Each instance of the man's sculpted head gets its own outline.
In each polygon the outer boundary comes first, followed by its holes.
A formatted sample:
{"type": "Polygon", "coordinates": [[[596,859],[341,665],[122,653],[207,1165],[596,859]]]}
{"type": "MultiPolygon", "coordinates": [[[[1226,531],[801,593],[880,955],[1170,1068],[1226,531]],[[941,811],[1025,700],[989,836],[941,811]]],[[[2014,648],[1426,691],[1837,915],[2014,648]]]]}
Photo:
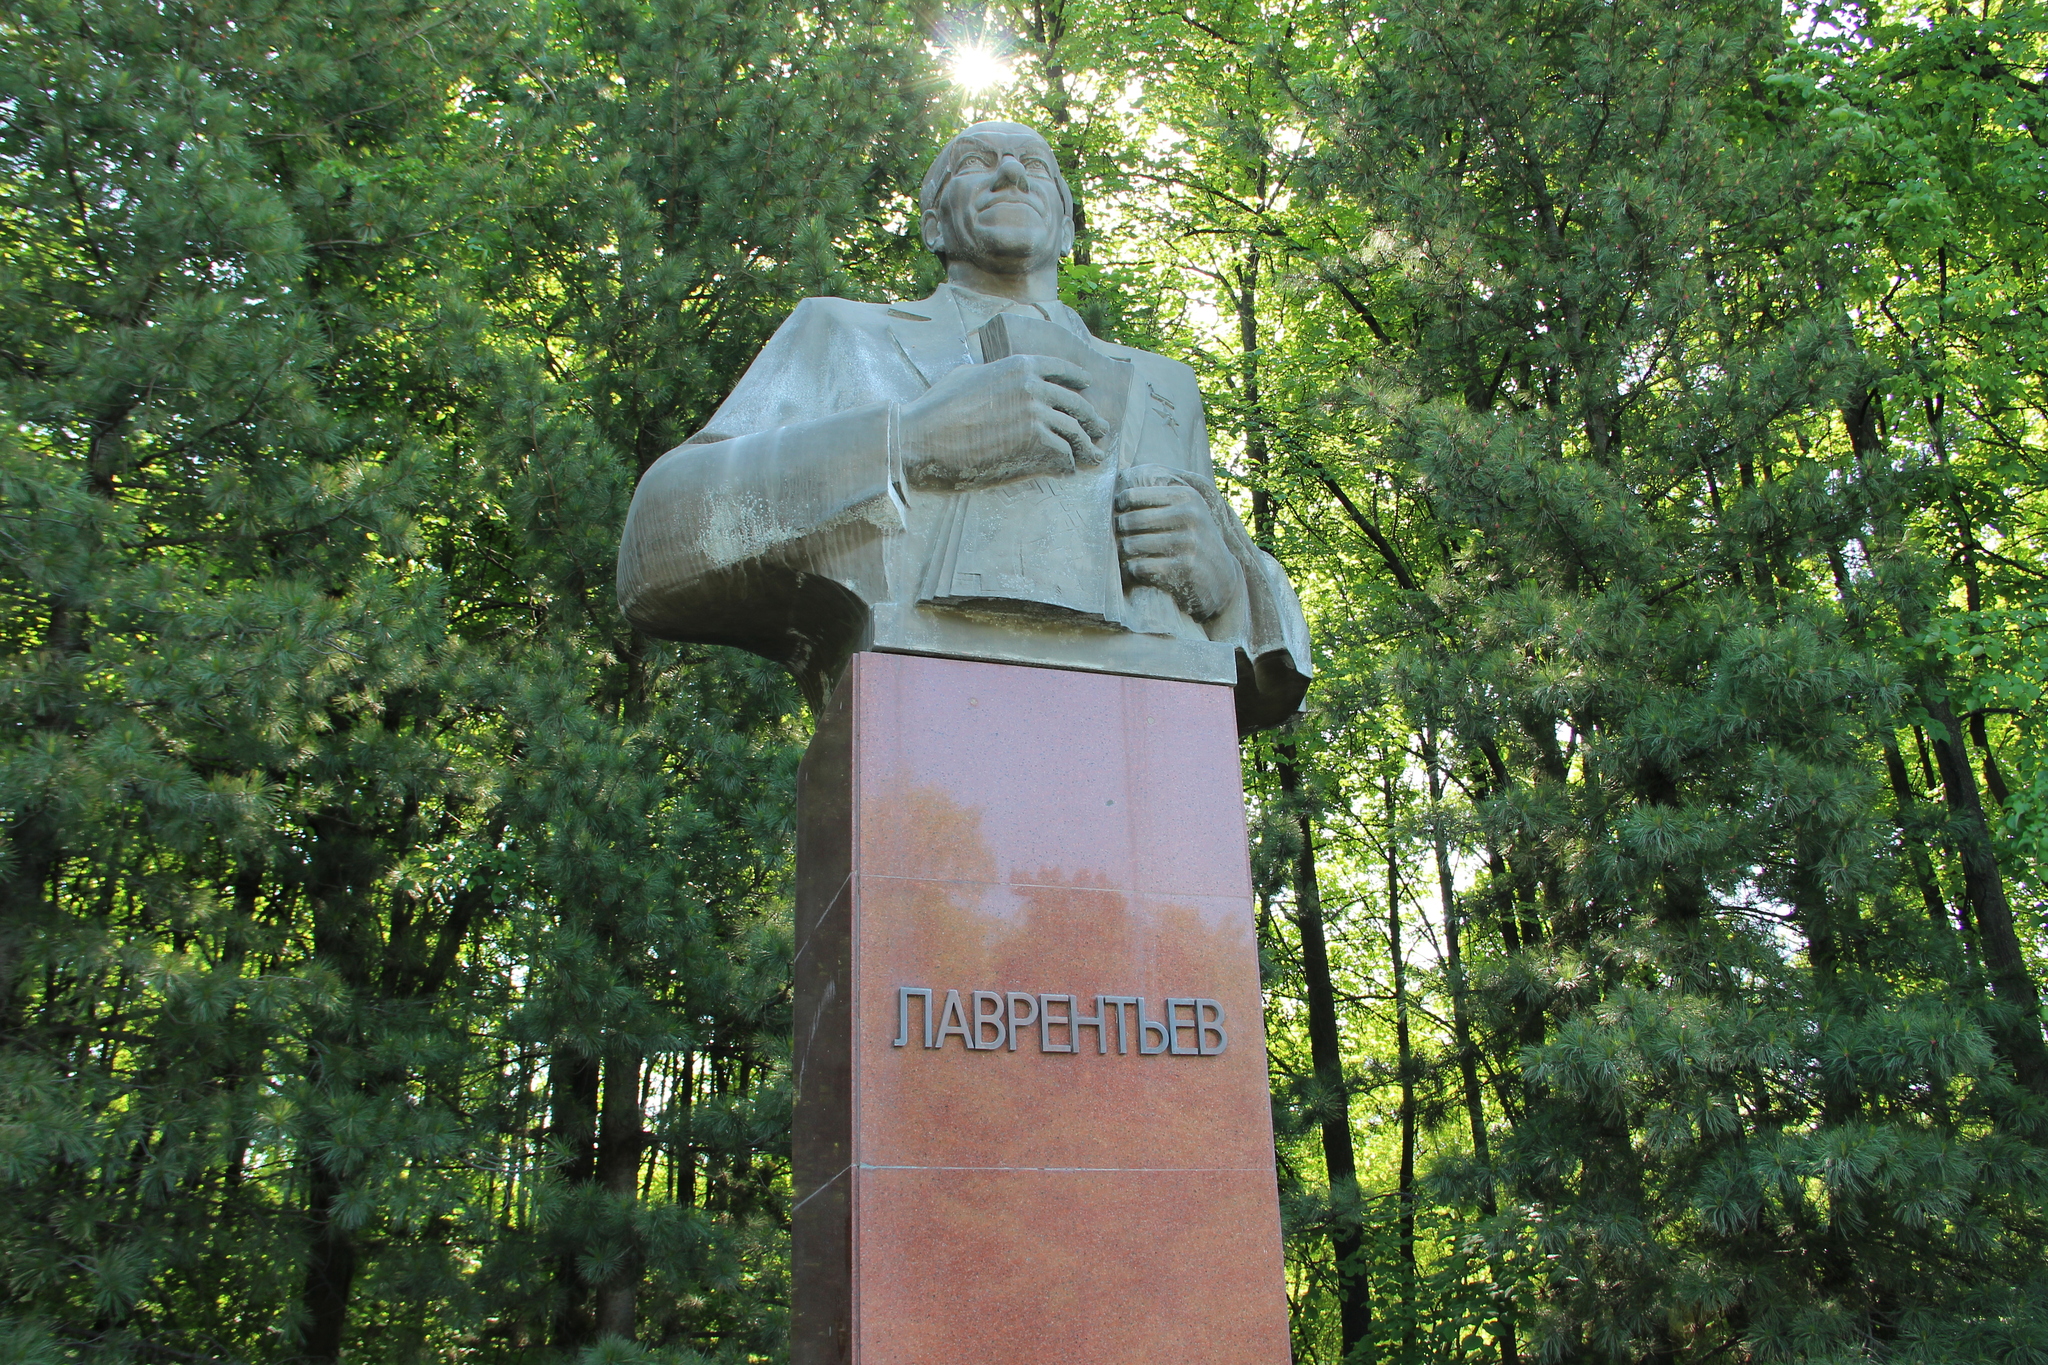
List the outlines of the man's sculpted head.
{"type": "Polygon", "coordinates": [[[1037,132],[1017,123],[995,121],[973,124],[943,146],[922,182],[920,197],[923,241],[949,265],[962,260],[997,274],[1020,274],[1054,265],[1073,244],[1072,196],[1049,145],[1037,132]]]}

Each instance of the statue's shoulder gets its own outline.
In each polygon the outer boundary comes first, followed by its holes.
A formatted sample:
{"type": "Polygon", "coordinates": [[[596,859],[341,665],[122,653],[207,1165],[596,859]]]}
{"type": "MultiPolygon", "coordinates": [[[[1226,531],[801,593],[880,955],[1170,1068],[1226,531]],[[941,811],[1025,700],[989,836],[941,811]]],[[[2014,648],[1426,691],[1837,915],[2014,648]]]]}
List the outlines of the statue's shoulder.
{"type": "Polygon", "coordinates": [[[881,330],[886,328],[891,318],[900,317],[921,321],[928,320],[931,312],[930,301],[886,303],[870,302],[834,296],[813,296],[800,301],[790,315],[789,323],[862,330],[881,330]]]}
{"type": "Polygon", "coordinates": [[[1170,388],[1184,394],[1199,395],[1199,383],[1196,371],[1183,362],[1158,353],[1098,340],[1098,345],[1109,354],[1132,361],[1141,375],[1157,389],[1170,388]]]}
{"type": "Polygon", "coordinates": [[[784,324],[785,328],[817,327],[828,329],[874,330],[885,325],[890,305],[873,303],[833,296],[812,296],[799,301],[784,324]]]}

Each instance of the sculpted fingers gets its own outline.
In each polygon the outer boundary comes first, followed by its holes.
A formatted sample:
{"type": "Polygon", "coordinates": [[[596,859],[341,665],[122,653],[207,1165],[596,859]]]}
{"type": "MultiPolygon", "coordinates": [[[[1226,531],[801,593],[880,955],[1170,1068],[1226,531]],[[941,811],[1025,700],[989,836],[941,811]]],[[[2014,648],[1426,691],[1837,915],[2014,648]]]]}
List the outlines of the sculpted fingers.
{"type": "Polygon", "coordinates": [[[987,376],[991,381],[1018,385],[1034,391],[1039,384],[1048,384],[1076,394],[1088,387],[1091,381],[1085,371],[1066,361],[1042,355],[1014,355],[977,367],[979,374],[987,376]]]}
{"type": "Polygon", "coordinates": [[[1185,519],[1176,508],[1139,508],[1118,513],[1115,522],[1118,533],[1126,537],[1155,532],[1177,532],[1185,529],[1185,519]]]}
{"type": "Polygon", "coordinates": [[[1167,576],[1167,571],[1174,563],[1169,560],[1134,559],[1126,557],[1122,566],[1126,579],[1132,583],[1171,589],[1171,584],[1163,581],[1167,576]]]}
{"type": "Polygon", "coordinates": [[[1109,428],[1097,410],[1084,396],[1056,383],[1048,383],[1040,399],[1076,420],[1092,439],[1098,441],[1108,436],[1109,428]]]}
{"type": "Polygon", "coordinates": [[[1127,536],[1120,539],[1120,554],[1134,574],[1149,565],[1162,566],[1170,565],[1183,566],[1191,562],[1195,554],[1194,548],[1186,537],[1175,533],[1155,533],[1137,536],[1127,536]]]}
{"type": "Polygon", "coordinates": [[[1072,417],[1056,409],[1048,409],[1041,418],[1041,425],[1049,431],[1050,437],[1046,444],[1049,451],[1055,452],[1058,458],[1056,467],[1041,471],[1049,473],[1071,473],[1077,462],[1093,463],[1099,461],[1100,457],[1087,431],[1072,417]]]}
{"type": "Polygon", "coordinates": [[[1180,599],[1189,595],[1191,578],[1189,562],[1179,557],[1159,558],[1125,558],[1122,567],[1126,580],[1130,583],[1158,588],[1180,599]]]}
{"type": "Polygon", "coordinates": [[[1127,488],[1116,498],[1116,527],[1120,538],[1126,543],[1126,554],[1151,556],[1190,553],[1197,549],[1193,533],[1197,517],[1206,515],[1206,508],[1199,504],[1198,495],[1184,486],[1178,484],[1127,488]]]}
{"type": "Polygon", "coordinates": [[[1126,580],[1159,588],[1171,594],[1189,615],[1199,621],[1211,619],[1228,605],[1234,566],[1208,505],[1198,492],[1181,482],[1163,480],[1156,483],[1126,483],[1117,495],[1115,526],[1126,580]]]}
{"type": "Polygon", "coordinates": [[[1086,372],[1068,362],[1052,357],[1037,355],[1014,356],[1000,363],[1014,366],[1044,380],[1076,392],[1086,388],[1091,382],[1086,372]]]}
{"type": "Polygon", "coordinates": [[[1121,513],[1114,520],[1120,552],[1126,560],[1181,560],[1199,553],[1200,547],[1186,522],[1168,509],[1153,509],[1121,513]]]}
{"type": "Polygon", "coordinates": [[[1115,506],[1119,512],[1146,509],[1192,509],[1199,501],[1199,495],[1184,485],[1177,483],[1123,487],[1117,494],[1115,506]]]}
{"type": "Polygon", "coordinates": [[[1090,464],[1099,463],[1102,457],[1087,427],[1074,415],[1061,408],[1047,405],[1037,414],[1040,425],[1058,435],[1066,444],[1076,462],[1090,464]]]}

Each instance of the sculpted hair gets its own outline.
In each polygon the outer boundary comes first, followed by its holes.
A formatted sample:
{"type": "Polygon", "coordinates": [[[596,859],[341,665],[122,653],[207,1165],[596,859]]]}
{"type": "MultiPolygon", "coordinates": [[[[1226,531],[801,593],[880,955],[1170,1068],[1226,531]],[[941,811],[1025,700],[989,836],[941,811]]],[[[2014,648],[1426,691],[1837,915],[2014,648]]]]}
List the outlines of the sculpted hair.
{"type": "MultiPolygon", "coordinates": [[[[959,151],[963,144],[985,133],[1024,134],[1044,142],[1043,136],[1027,125],[1000,120],[979,122],[957,132],[939,151],[921,181],[919,196],[919,214],[936,209],[939,198],[956,169],[959,151]]],[[[1074,210],[1072,192],[1055,155],[1051,158],[1061,204],[1070,221],[1074,210]]]]}

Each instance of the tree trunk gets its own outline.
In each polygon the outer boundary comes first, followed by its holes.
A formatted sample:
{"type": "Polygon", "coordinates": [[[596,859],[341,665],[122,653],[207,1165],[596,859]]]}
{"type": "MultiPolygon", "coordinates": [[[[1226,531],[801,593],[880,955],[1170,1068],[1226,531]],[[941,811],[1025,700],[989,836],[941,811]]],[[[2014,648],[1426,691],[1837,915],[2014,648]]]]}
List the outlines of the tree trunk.
{"type": "MultiPolygon", "coordinates": [[[[640,1086],[642,1059],[636,1047],[616,1042],[605,1057],[600,1124],[594,1176],[615,1204],[614,1214],[631,1226],[644,1133],[640,1086]]],[[[631,1340],[635,1333],[635,1300],[645,1265],[636,1230],[629,1235],[632,1245],[618,1269],[597,1289],[595,1334],[631,1340]]]]}
{"type": "Polygon", "coordinates": [[[1982,757],[1985,788],[2002,810],[2010,805],[2010,792],[1988,737],[1987,724],[1982,711],[1971,713],[1969,720],[1970,734],[1982,757]]]}
{"type": "Polygon", "coordinates": [[[2039,1095],[2048,1096],[2048,1043],[2044,1043],[2038,988],[2029,971],[2016,932],[1991,834],[1967,753],[1963,731],[1945,694],[1927,698],[1927,712],[1934,722],[1930,734],[1962,866],[1964,890],[1979,935],[1986,974],[2005,1016],[1997,1022],[1995,1035],[2022,1084],[2039,1095]]]}
{"type": "Polygon", "coordinates": [[[1254,474],[1255,485],[1252,491],[1252,533],[1255,543],[1271,554],[1274,525],[1274,505],[1267,483],[1270,459],[1268,434],[1262,409],[1258,317],[1258,279],[1262,260],[1258,241],[1249,241],[1240,260],[1233,294],[1239,329],[1242,396],[1246,417],[1245,437],[1247,462],[1254,474]]]}
{"type": "MultiPolygon", "coordinates": [[[[1432,842],[1445,934],[1445,978],[1451,994],[1453,1037],[1475,1165],[1483,1172],[1478,1204],[1482,1217],[1490,1223],[1499,1213],[1491,1161],[1490,1143],[1471,1021],[1471,1002],[1462,956],[1462,925],[1457,904],[1448,833],[1443,821],[1444,778],[1437,731],[1425,728],[1421,737],[1432,808],[1432,842]]],[[[1519,1365],[1515,1326],[1503,1268],[1497,1255],[1488,1255],[1499,1313],[1494,1326],[1503,1365],[1519,1365]]],[[[1503,868],[1494,875],[1504,879],[1503,868]]]]}
{"type": "Polygon", "coordinates": [[[316,1096],[299,1142],[307,1177],[306,1217],[311,1229],[300,1302],[303,1323],[300,1358],[312,1365],[331,1365],[339,1359],[360,1252],[353,1231],[336,1217],[347,1193],[348,1173],[330,1152],[319,1101],[342,1087],[370,1088],[364,1080],[352,1077],[334,1061],[364,1046],[358,1013],[372,1002],[380,945],[365,890],[378,884],[383,868],[373,841],[347,808],[337,805],[323,808],[310,823],[311,847],[307,888],[315,959],[335,972],[346,988],[344,1001],[315,1031],[306,1070],[316,1096]]]}
{"type": "Polygon", "coordinates": [[[1315,1077],[1322,1143],[1333,1208],[1332,1242],[1337,1271],[1341,1347],[1346,1362],[1371,1333],[1370,1268],[1365,1264],[1362,1214],[1336,1010],[1315,859],[1314,820],[1303,785],[1297,746],[1290,742],[1278,746],[1277,774],[1282,795],[1294,812],[1299,840],[1293,871],[1296,924],[1301,944],[1312,1066],[1315,1077]]]}
{"type": "Polygon", "coordinates": [[[1914,797],[1909,776],[1895,738],[1887,733],[1883,748],[1887,774],[1894,793],[1900,831],[1916,881],[1931,920],[1938,931],[1947,934],[1952,926],[1928,853],[1913,817],[1914,797]]]}
{"type": "Polygon", "coordinates": [[[685,1208],[695,1207],[697,1200],[697,1148],[689,1136],[693,1111],[697,1054],[693,1050],[682,1053],[680,1072],[675,1101],[681,1112],[675,1127],[684,1135],[680,1148],[675,1155],[679,1177],[676,1183],[675,1202],[685,1208]]]}
{"type": "Polygon", "coordinates": [[[1412,1359],[1415,1348],[1416,1247],[1415,1238],[1416,1077],[1407,994],[1401,903],[1400,866],[1396,836],[1397,794],[1392,778],[1382,779],[1386,818],[1386,865],[1388,908],[1388,932],[1395,1017],[1399,1088],[1400,1160],[1398,1180],[1398,1235],[1402,1274],[1402,1359],[1412,1359]]]}
{"type": "MultiPolygon", "coordinates": [[[[570,1185],[588,1185],[595,1177],[595,1152],[600,1071],[597,1059],[565,1046],[556,1054],[550,1065],[549,1087],[552,1110],[552,1137],[565,1154],[558,1177],[570,1185]]],[[[589,1289],[579,1269],[573,1245],[558,1252],[554,1273],[556,1301],[551,1331],[552,1343],[557,1349],[575,1349],[589,1343],[593,1336],[589,1289]]]]}
{"type": "Polygon", "coordinates": [[[344,1180],[327,1159],[316,1157],[310,1162],[308,1207],[312,1230],[301,1300],[306,1319],[299,1359],[309,1365],[332,1365],[339,1360],[358,1258],[353,1234],[336,1221],[337,1208],[344,1193],[344,1180]]]}

